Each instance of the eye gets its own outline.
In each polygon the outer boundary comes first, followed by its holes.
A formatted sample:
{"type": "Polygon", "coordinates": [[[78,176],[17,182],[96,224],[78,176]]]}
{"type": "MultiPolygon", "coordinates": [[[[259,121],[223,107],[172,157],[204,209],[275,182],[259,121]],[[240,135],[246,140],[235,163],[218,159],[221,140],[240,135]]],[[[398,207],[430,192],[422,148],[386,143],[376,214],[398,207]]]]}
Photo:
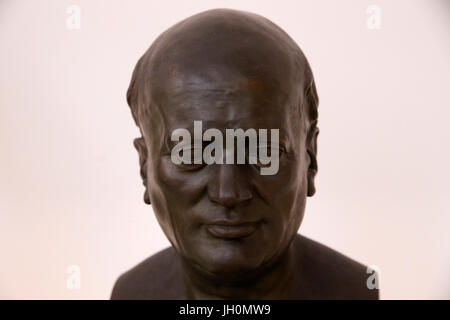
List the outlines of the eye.
{"type": "Polygon", "coordinates": [[[271,158],[267,157],[263,157],[259,156],[257,160],[257,166],[262,168],[266,167],[270,167],[272,165],[271,162],[272,162],[271,158]]]}
{"type": "Polygon", "coordinates": [[[203,151],[202,148],[196,148],[193,146],[187,146],[182,148],[182,154],[185,155],[189,155],[190,153],[190,157],[188,158],[181,157],[179,153],[176,153],[174,156],[177,160],[175,165],[179,168],[187,171],[196,170],[197,170],[205,166],[205,163],[203,162],[202,155],[203,151]],[[196,162],[200,162],[201,163],[196,163],[196,162]]]}
{"type": "Polygon", "coordinates": [[[247,153],[247,160],[249,164],[251,164],[255,165],[260,168],[270,167],[271,166],[273,161],[279,161],[279,159],[282,155],[284,151],[282,147],[277,147],[278,149],[278,159],[272,159],[271,156],[268,156],[266,150],[269,151],[270,149],[269,147],[259,146],[257,149],[257,153],[255,154],[251,154],[247,153]],[[262,156],[262,153],[266,154],[262,156]],[[260,151],[263,149],[263,152],[260,151]]]}
{"type": "Polygon", "coordinates": [[[175,165],[179,168],[186,171],[191,171],[198,170],[204,167],[207,164],[201,163],[203,164],[185,164],[181,163],[183,164],[175,165]]]}

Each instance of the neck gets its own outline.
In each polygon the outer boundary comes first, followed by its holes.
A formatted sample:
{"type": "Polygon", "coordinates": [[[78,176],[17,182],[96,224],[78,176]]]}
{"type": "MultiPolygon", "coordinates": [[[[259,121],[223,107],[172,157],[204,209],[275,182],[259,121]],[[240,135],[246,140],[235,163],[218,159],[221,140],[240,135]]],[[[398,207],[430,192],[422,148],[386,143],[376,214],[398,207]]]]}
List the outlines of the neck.
{"type": "Polygon", "coordinates": [[[182,270],[186,293],[188,299],[227,299],[231,298],[238,299],[276,299],[289,298],[294,286],[294,274],[296,269],[293,251],[294,251],[292,242],[286,250],[271,263],[257,270],[245,273],[242,277],[233,279],[226,279],[222,277],[207,275],[196,268],[192,267],[190,263],[182,259],[182,270]]]}

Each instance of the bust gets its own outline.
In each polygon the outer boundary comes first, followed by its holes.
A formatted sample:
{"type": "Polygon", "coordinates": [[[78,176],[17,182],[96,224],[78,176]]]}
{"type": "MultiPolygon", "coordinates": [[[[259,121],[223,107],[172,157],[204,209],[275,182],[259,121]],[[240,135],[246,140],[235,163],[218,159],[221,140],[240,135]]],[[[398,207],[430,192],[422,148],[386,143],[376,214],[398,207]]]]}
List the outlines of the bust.
{"type": "MultiPolygon", "coordinates": [[[[144,201],[152,206],[158,222],[172,246],[155,254],[120,276],[113,288],[111,299],[378,299],[378,290],[368,290],[366,267],[336,251],[298,234],[305,210],[306,199],[315,193],[314,179],[317,172],[318,98],[312,72],[306,58],[296,43],[274,23],[256,14],[226,9],[215,9],[192,16],[171,27],[159,36],[137,63],[127,94],[127,100],[141,135],[134,143],[139,155],[140,171],[145,189],[144,201]],[[239,163],[202,161],[178,162],[173,159],[174,142],[173,133],[180,129],[195,135],[209,132],[224,133],[231,129],[254,130],[259,133],[258,142],[271,140],[270,155],[277,155],[276,173],[261,174],[268,163],[256,152],[256,160],[239,163]],[[260,135],[273,129],[278,133],[276,144],[273,135],[264,141],[260,135]]],[[[212,139],[203,139],[197,146],[200,156],[209,143],[218,142],[219,134],[212,139]]],[[[212,153],[216,160],[230,153],[228,149],[212,153]]],[[[232,148],[240,147],[238,142],[232,148]]]]}

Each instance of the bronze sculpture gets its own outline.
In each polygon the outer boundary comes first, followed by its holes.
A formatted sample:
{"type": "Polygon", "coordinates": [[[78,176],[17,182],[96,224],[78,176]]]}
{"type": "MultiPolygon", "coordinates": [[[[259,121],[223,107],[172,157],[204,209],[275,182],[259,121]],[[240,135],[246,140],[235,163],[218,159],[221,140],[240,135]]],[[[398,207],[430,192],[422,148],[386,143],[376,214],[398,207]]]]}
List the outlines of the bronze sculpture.
{"type": "Polygon", "coordinates": [[[318,98],[310,66],[297,44],[282,30],[270,21],[256,14],[226,9],[217,9],[200,13],[184,20],[164,32],[137,62],[126,98],[142,136],[133,141],[140,158],[141,174],[145,188],[144,201],[152,205],[158,222],[173,246],[152,256],[121,276],[114,287],[111,299],[335,299],[378,299],[378,290],[368,290],[366,267],[318,243],[297,234],[303,217],[307,197],[315,193],[314,180],[317,170],[318,98]],[[179,165],[171,161],[172,142],[169,134],[179,127],[192,131],[195,120],[201,120],[204,128],[217,128],[220,132],[230,128],[280,129],[279,168],[275,175],[260,175],[261,164],[199,164],[179,165]]]}

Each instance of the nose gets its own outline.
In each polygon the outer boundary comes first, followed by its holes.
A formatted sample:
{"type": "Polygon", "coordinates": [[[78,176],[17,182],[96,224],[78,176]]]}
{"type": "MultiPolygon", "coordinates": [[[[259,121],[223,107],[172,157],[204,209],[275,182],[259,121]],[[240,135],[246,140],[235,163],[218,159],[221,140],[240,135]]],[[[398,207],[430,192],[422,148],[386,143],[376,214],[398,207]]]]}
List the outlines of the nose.
{"type": "Polygon", "coordinates": [[[233,207],[247,200],[252,199],[252,194],[249,182],[245,175],[244,166],[240,166],[235,164],[217,164],[215,168],[212,168],[214,172],[211,176],[208,186],[208,196],[211,201],[227,207],[233,207]]]}

